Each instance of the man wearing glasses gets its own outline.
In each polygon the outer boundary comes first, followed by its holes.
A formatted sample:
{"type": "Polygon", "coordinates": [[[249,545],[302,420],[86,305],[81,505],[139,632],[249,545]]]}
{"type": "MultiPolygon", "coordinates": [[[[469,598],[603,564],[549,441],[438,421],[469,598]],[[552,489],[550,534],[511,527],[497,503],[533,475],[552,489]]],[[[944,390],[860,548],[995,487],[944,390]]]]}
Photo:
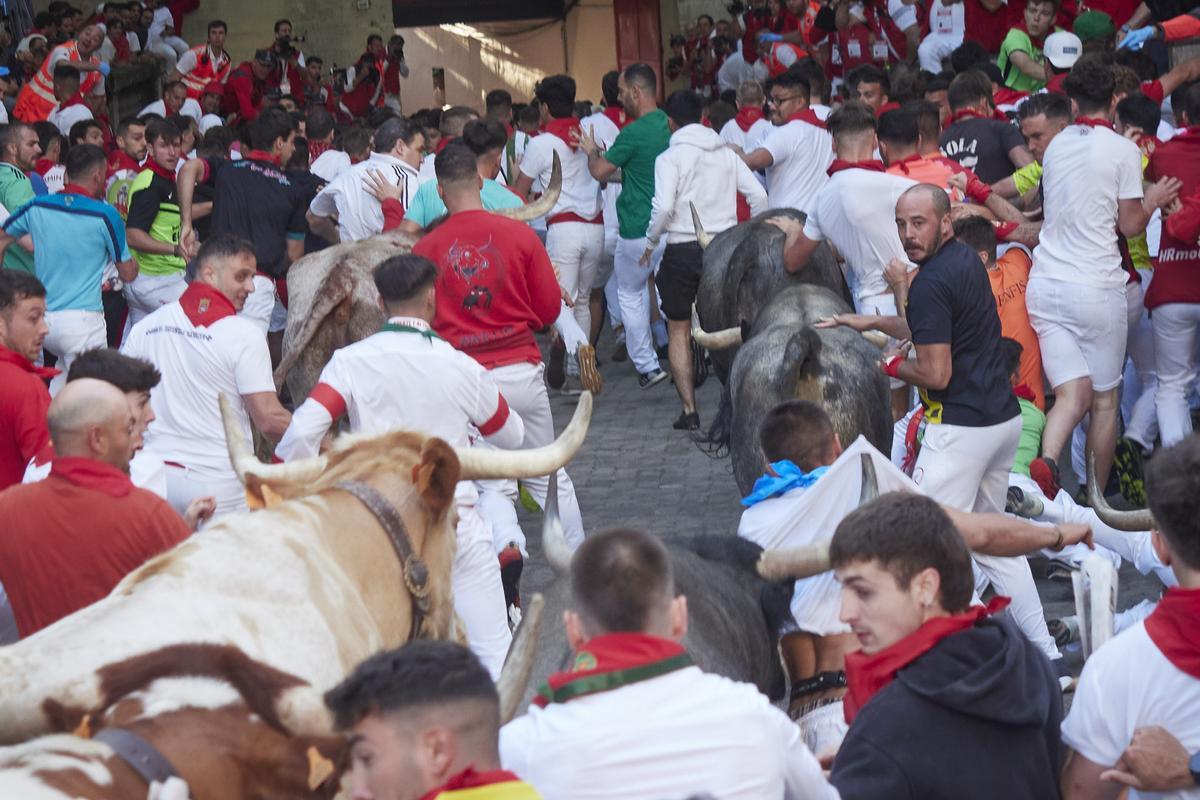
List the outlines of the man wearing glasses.
{"type": "Polygon", "coordinates": [[[808,81],[799,75],[786,71],[771,82],[768,93],[768,109],[774,128],[765,135],[760,146],[749,153],[742,153],[743,160],[751,170],[766,170],[769,208],[792,208],[807,212],[815,195],[828,179],[827,170],[833,160],[832,140],[823,122],[809,106],[810,89],[808,81]]]}

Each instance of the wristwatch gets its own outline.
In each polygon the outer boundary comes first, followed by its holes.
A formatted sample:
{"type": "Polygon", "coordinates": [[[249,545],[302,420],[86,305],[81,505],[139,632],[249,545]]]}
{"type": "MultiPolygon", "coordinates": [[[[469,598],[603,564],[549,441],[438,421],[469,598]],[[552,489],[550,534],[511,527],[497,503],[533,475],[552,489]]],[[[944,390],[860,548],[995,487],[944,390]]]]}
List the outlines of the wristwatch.
{"type": "Polygon", "coordinates": [[[1189,762],[1189,770],[1191,774],[1193,782],[1198,786],[1200,786],[1200,752],[1191,755],[1189,762]]]}

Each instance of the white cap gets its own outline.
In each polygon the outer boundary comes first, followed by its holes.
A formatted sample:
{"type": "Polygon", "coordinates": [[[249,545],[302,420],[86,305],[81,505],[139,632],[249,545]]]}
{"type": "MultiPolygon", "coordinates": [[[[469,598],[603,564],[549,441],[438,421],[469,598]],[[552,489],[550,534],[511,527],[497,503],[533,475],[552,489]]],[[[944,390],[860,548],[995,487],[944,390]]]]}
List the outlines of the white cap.
{"type": "Polygon", "coordinates": [[[1062,70],[1071,68],[1082,54],[1082,43],[1079,37],[1073,33],[1066,31],[1058,31],[1047,37],[1044,44],[1043,51],[1045,58],[1056,68],[1062,70]]]}
{"type": "Polygon", "coordinates": [[[41,34],[33,33],[35,34],[30,34],[21,39],[16,49],[16,52],[28,52],[31,48],[31,44],[34,39],[42,39],[43,41],[47,41],[46,37],[41,34]]]}

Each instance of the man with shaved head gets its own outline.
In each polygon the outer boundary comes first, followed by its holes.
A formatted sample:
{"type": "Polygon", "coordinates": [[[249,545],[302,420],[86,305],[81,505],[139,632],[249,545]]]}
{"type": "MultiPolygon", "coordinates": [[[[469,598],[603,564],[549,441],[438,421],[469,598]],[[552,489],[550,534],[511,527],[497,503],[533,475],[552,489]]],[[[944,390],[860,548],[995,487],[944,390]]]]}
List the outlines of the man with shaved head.
{"type": "Polygon", "coordinates": [[[11,487],[0,494],[0,581],[8,596],[20,636],[25,637],[106,596],[124,576],[154,556],[174,546],[189,535],[189,525],[161,498],[132,484],[128,472],[133,449],[136,420],[124,393],[110,383],[86,377],[66,384],[49,406],[48,426],[56,454],[47,480],[11,487]]]}

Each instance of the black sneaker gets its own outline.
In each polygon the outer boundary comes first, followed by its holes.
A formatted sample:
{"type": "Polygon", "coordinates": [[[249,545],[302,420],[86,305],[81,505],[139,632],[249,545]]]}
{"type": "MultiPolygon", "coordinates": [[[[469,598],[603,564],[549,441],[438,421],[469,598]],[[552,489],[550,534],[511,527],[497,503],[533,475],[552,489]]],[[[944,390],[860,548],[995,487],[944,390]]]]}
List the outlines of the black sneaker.
{"type": "Polygon", "coordinates": [[[677,430],[696,431],[700,429],[700,422],[698,412],[687,412],[685,410],[673,424],[673,428],[677,430]]]}
{"type": "Polygon", "coordinates": [[[1034,518],[1040,516],[1044,511],[1044,504],[1040,499],[1031,494],[1026,494],[1020,487],[1010,486],[1007,491],[1005,512],[1027,518],[1034,518]]]}
{"type": "Polygon", "coordinates": [[[546,380],[550,389],[560,389],[565,383],[565,368],[566,350],[564,341],[560,338],[555,338],[550,347],[550,352],[546,372],[546,380]]]}
{"type": "Polygon", "coordinates": [[[645,389],[652,387],[666,380],[669,376],[661,369],[655,369],[648,373],[640,374],[638,382],[640,388],[645,389]]]}
{"type": "Polygon", "coordinates": [[[1123,437],[1117,441],[1113,464],[1113,470],[1118,480],[1120,494],[1134,507],[1146,507],[1146,498],[1144,476],[1144,454],[1140,444],[1128,438],[1123,437]]]}

